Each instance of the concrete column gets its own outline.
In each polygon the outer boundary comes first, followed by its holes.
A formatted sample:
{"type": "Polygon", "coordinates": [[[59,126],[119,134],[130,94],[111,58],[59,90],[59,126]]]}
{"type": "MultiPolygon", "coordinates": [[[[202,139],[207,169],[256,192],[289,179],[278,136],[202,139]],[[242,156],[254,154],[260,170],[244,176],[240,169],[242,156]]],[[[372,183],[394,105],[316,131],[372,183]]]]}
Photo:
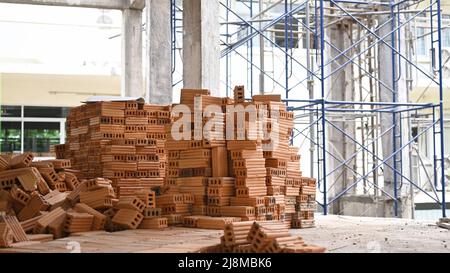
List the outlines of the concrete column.
{"type": "Polygon", "coordinates": [[[209,89],[213,95],[220,96],[220,36],[219,13],[219,0],[183,0],[183,78],[184,88],[200,88],[209,89]]]}
{"type": "MultiPolygon", "coordinates": [[[[327,177],[331,187],[329,191],[329,198],[333,198],[344,190],[357,179],[351,169],[356,170],[356,159],[347,162],[347,166],[337,167],[356,151],[356,146],[353,141],[331,125],[327,125],[327,129],[329,142],[328,150],[337,158],[328,157],[328,171],[337,170],[327,177]]],[[[328,98],[335,101],[354,101],[355,97],[355,91],[353,65],[349,64],[338,72],[332,75],[328,83],[330,92],[328,98]]],[[[352,43],[351,35],[351,31],[348,24],[345,20],[340,23],[332,26],[327,30],[327,37],[331,44],[338,48],[341,52],[350,47],[352,43]]],[[[355,119],[349,118],[344,121],[345,116],[328,116],[329,121],[355,139],[355,119]]],[[[342,55],[330,64],[328,73],[334,71],[349,59],[342,55]]],[[[334,214],[340,213],[340,204],[341,200],[339,199],[329,206],[329,212],[334,214]]],[[[327,52],[330,59],[334,59],[341,53],[327,45],[327,52]]],[[[354,54],[354,50],[351,50],[345,55],[351,58],[354,54]]],[[[356,186],[346,193],[349,194],[355,193],[356,186]]]]}
{"type": "Polygon", "coordinates": [[[142,72],[143,68],[142,39],[142,10],[134,9],[123,9],[123,16],[122,39],[122,96],[130,96],[137,97],[144,96],[143,80],[143,76],[142,72]]]}
{"type": "MultiPolygon", "coordinates": [[[[393,92],[380,84],[379,89],[380,100],[383,102],[407,102],[406,74],[405,71],[406,64],[404,60],[400,60],[395,54],[395,64],[393,61],[392,50],[388,45],[391,45],[393,36],[389,35],[383,40],[388,44],[380,43],[378,47],[378,62],[379,80],[395,91],[395,98],[393,92]],[[393,74],[396,81],[394,84],[393,74]]],[[[395,152],[394,147],[394,135],[401,135],[403,144],[405,144],[409,135],[409,129],[406,121],[400,121],[399,115],[394,119],[393,114],[381,114],[381,120],[380,122],[381,132],[385,132],[389,128],[396,124],[396,131],[392,130],[382,138],[382,143],[383,157],[386,158],[390,156],[395,152]],[[400,133],[400,122],[402,122],[402,130],[400,133]]],[[[393,157],[387,161],[385,166],[383,166],[384,190],[394,196],[394,179],[397,179],[397,188],[400,188],[402,181],[401,176],[393,171],[388,165],[393,167],[397,164],[397,169],[400,170],[400,164],[394,163],[393,157]]],[[[404,185],[398,193],[398,197],[405,197],[403,201],[399,203],[399,217],[406,217],[410,215],[411,210],[406,191],[410,188],[404,185]]],[[[409,170],[409,165],[408,150],[404,149],[402,153],[403,167],[403,173],[406,177],[410,177],[409,170]]],[[[378,34],[381,37],[385,36],[391,32],[392,28],[391,23],[387,23],[385,27],[381,28],[378,34]]],[[[389,203],[389,208],[385,210],[385,217],[394,217],[394,205],[392,201],[387,200],[386,203],[389,203]]],[[[405,54],[406,43],[404,35],[404,27],[400,39],[402,54],[405,54]]],[[[390,20],[390,15],[380,15],[378,19],[380,25],[390,20]]],[[[395,141],[396,149],[401,148],[400,137],[395,141]]],[[[401,155],[397,154],[397,161],[401,155]]],[[[397,40],[397,31],[394,39],[397,40]]],[[[390,0],[382,0],[386,3],[390,0]]],[[[396,44],[394,48],[400,48],[396,44]]],[[[404,179],[402,183],[408,183],[404,179]]]]}
{"type": "MultiPolygon", "coordinates": [[[[394,98],[393,94],[389,89],[394,89],[394,86],[392,78],[393,72],[392,52],[386,44],[380,43],[378,47],[378,60],[379,80],[390,88],[387,88],[379,83],[379,90],[380,100],[383,102],[393,102],[394,98]]],[[[392,129],[391,132],[382,137],[383,157],[388,157],[393,151],[393,133],[392,129]]],[[[394,179],[392,170],[388,166],[384,166],[384,179],[386,188],[390,194],[393,192],[393,181],[394,179]]],[[[384,132],[393,125],[393,118],[391,114],[381,114],[381,132],[384,132]]],[[[383,28],[381,28],[378,34],[381,37],[389,33],[391,29],[391,24],[387,23],[383,28]]],[[[379,23],[382,24],[390,20],[390,15],[379,15],[379,23]]],[[[390,35],[383,40],[390,45],[392,40],[390,35]]],[[[392,158],[385,163],[390,166],[394,166],[392,158]]]]}
{"type": "Polygon", "coordinates": [[[146,77],[147,81],[147,95],[146,99],[149,103],[166,105],[172,103],[173,99],[172,89],[171,52],[171,24],[170,1],[166,0],[147,0],[146,9],[147,23],[147,62],[148,60],[146,77]]]}

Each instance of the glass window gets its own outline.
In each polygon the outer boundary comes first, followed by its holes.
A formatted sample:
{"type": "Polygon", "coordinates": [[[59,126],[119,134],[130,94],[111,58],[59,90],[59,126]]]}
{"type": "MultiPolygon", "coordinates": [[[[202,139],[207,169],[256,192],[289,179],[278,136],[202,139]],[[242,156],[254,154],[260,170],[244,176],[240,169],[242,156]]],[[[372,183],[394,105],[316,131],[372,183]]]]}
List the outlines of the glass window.
{"type": "Polygon", "coordinates": [[[19,122],[1,122],[0,135],[0,152],[8,152],[6,153],[15,152],[20,153],[21,151],[21,123],[19,122]]]}
{"type": "Polygon", "coordinates": [[[50,146],[60,144],[60,123],[54,122],[25,122],[24,127],[25,130],[24,135],[24,151],[37,153],[41,156],[46,156],[46,153],[50,153],[50,146]]]}
{"type": "Polygon", "coordinates": [[[428,36],[424,36],[426,33],[425,28],[421,27],[418,27],[416,31],[417,39],[417,55],[422,56],[428,56],[429,54],[429,45],[427,37],[430,37],[428,36]]]}
{"type": "Polygon", "coordinates": [[[21,117],[21,106],[0,106],[0,109],[1,117],[21,117]]]}
{"type": "Polygon", "coordinates": [[[419,142],[418,138],[416,138],[418,135],[418,127],[412,127],[411,129],[412,137],[416,139],[413,141],[417,143],[419,142]]]}
{"type": "Polygon", "coordinates": [[[450,47],[450,28],[446,27],[448,28],[443,28],[442,32],[443,38],[443,47],[450,47]]]}
{"type": "Polygon", "coordinates": [[[29,117],[56,118],[66,118],[70,109],[71,108],[57,107],[45,107],[29,106],[25,106],[24,111],[24,115],[25,117],[29,117]]]}
{"type": "MultiPolygon", "coordinates": [[[[288,32],[287,34],[288,38],[288,48],[298,48],[299,46],[299,22],[295,19],[288,19],[288,24],[287,28],[288,32]]],[[[286,47],[285,42],[285,32],[286,28],[284,20],[280,22],[281,23],[275,25],[275,41],[277,45],[283,48],[285,48],[286,47]]]]}
{"type": "Polygon", "coordinates": [[[450,127],[443,127],[445,128],[444,133],[445,141],[444,146],[444,150],[445,156],[449,156],[450,154],[450,148],[448,144],[450,140],[450,127]]]}

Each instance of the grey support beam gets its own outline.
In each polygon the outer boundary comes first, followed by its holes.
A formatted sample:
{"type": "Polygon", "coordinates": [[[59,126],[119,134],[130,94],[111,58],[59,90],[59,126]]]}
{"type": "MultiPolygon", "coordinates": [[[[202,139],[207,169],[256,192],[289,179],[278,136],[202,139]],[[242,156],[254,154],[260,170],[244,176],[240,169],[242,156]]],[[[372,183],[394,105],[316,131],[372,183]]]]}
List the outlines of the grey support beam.
{"type": "MultiPolygon", "coordinates": [[[[394,94],[391,90],[395,89],[392,77],[393,71],[392,51],[389,46],[383,43],[379,43],[378,48],[378,66],[379,80],[389,87],[389,89],[380,84],[379,87],[379,96],[381,101],[390,103],[394,101],[394,94]]],[[[394,172],[387,166],[383,166],[383,173],[385,186],[385,190],[391,194],[393,194],[394,176],[394,172]]],[[[382,137],[382,146],[384,157],[389,157],[393,152],[393,132],[391,132],[382,137]]],[[[393,116],[392,114],[387,114],[383,113],[381,116],[381,120],[380,124],[382,132],[392,127],[394,123],[393,116]]],[[[391,23],[388,23],[379,30],[378,34],[381,38],[391,32],[391,23]]],[[[390,21],[390,15],[378,15],[379,25],[390,21]]],[[[386,164],[393,167],[394,163],[393,158],[386,160],[386,164]]],[[[391,35],[388,35],[384,41],[390,45],[392,41],[391,35]]]]}
{"type": "Polygon", "coordinates": [[[105,9],[114,9],[121,10],[127,8],[130,0],[0,0],[0,3],[23,4],[38,5],[57,6],[80,7],[90,8],[105,9]]]}
{"type": "Polygon", "coordinates": [[[147,57],[148,64],[147,81],[148,98],[146,98],[150,103],[155,104],[167,105],[173,102],[172,86],[171,43],[171,24],[170,1],[166,0],[147,0],[147,35],[147,44],[148,48],[147,57]]]}
{"type": "MultiPolygon", "coordinates": [[[[77,7],[104,9],[115,9],[123,11],[122,44],[122,95],[135,97],[140,96],[144,96],[143,77],[142,30],[142,10],[145,8],[146,0],[0,0],[0,3],[25,4],[36,5],[58,6],[77,7]]],[[[169,20],[169,27],[168,34],[170,38],[170,12],[166,20],[169,20]]]]}
{"type": "MultiPolygon", "coordinates": [[[[327,131],[329,142],[329,149],[336,157],[329,157],[328,160],[329,171],[337,170],[328,176],[329,185],[333,185],[328,192],[330,198],[334,198],[355,181],[356,177],[349,167],[357,171],[355,158],[347,162],[346,166],[341,166],[343,161],[346,161],[356,150],[356,145],[347,136],[334,127],[328,124],[327,131]]],[[[332,25],[326,32],[327,37],[332,45],[340,50],[339,51],[327,45],[327,53],[330,59],[337,59],[333,62],[329,66],[330,71],[335,71],[339,66],[347,61],[346,56],[337,57],[343,51],[352,45],[352,22],[344,20],[337,24],[332,25]]],[[[328,82],[329,97],[335,101],[355,101],[354,70],[352,64],[347,66],[331,76],[328,82]]],[[[345,132],[354,139],[356,139],[356,124],[354,120],[342,121],[342,117],[336,116],[331,116],[327,119],[333,124],[345,132]]],[[[329,214],[340,214],[342,204],[340,199],[329,206],[329,214]]],[[[353,56],[356,52],[352,50],[345,55],[348,56],[353,56]]],[[[348,193],[353,195],[356,191],[356,188],[352,188],[348,193]]]]}
{"type": "Polygon", "coordinates": [[[183,66],[184,88],[199,88],[210,89],[213,95],[220,96],[220,49],[219,0],[184,0],[183,3],[183,66]]]}
{"type": "Polygon", "coordinates": [[[142,69],[143,71],[142,36],[142,11],[133,9],[123,9],[122,45],[123,49],[122,50],[123,57],[122,58],[122,95],[136,97],[144,96],[143,77],[142,69]]]}
{"type": "MultiPolygon", "coordinates": [[[[393,59],[393,52],[389,45],[400,50],[401,54],[406,55],[406,49],[408,45],[405,35],[405,31],[402,31],[399,38],[396,31],[393,38],[390,34],[384,40],[388,45],[379,42],[378,49],[378,71],[380,81],[385,83],[391,90],[379,84],[379,97],[382,102],[408,102],[408,91],[405,69],[407,65],[405,60],[400,60],[396,55],[393,59]],[[393,45],[398,42],[400,45],[393,45]],[[393,79],[393,73],[395,80],[393,79]]],[[[399,114],[395,115],[382,113],[381,116],[380,126],[382,132],[395,125],[395,130],[393,130],[381,138],[383,154],[385,158],[390,157],[398,149],[410,139],[410,129],[406,119],[401,120],[399,114]],[[394,141],[394,133],[396,137],[394,141]]],[[[408,218],[411,214],[412,209],[409,201],[407,201],[409,186],[400,186],[405,182],[400,175],[387,166],[383,166],[384,186],[384,190],[393,195],[395,186],[397,186],[397,197],[405,197],[398,205],[398,217],[404,218],[408,218]]],[[[410,177],[409,167],[410,160],[407,148],[402,153],[398,153],[396,156],[386,160],[386,164],[402,172],[403,176],[410,177]],[[396,161],[402,159],[402,164],[396,161]]],[[[384,37],[391,32],[391,15],[378,15],[378,21],[380,25],[389,22],[377,33],[379,37],[384,37]]],[[[392,200],[385,211],[385,217],[394,217],[394,211],[392,200]]],[[[405,20],[403,16],[406,16],[401,14],[401,20],[405,20]]],[[[389,0],[382,0],[382,2],[389,2],[389,0]]],[[[387,12],[390,9],[386,8],[387,12]]]]}
{"type": "Polygon", "coordinates": [[[146,0],[126,0],[124,1],[128,1],[128,8],[132,9],[143,10],[145,8],[146,4],[146,0]]]}

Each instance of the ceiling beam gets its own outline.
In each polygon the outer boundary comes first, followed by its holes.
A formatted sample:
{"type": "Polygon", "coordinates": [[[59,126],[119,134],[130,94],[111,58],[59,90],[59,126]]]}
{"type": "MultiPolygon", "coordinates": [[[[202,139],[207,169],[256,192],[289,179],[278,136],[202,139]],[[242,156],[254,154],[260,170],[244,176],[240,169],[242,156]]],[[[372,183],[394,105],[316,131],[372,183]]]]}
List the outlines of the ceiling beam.
{"type": "Polygon", "coordinates": [[[134,9],[138,9],[142,10],[145,6],[145,0],[0,0],[0,3],[23,4],[40,5],[55,6],[78,7],[90,8],[105,9],[110,9],[123,10],[129,8],[134,9]]]}
{"type": "Polygon", "coordinates": [[[129,5],[128,5],[130,9],[144,10],[143,9],[145,8],[146,2],[145,0],[127,0],[129,1],[129,5]]]}

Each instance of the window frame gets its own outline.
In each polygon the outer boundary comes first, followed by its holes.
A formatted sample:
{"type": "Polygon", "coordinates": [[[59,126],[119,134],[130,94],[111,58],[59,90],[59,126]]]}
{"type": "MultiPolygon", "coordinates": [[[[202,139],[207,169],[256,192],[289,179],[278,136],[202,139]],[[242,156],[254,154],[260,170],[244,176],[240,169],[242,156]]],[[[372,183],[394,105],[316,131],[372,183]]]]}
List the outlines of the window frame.
{"type": "Polygon", "coordinates": [[[33,117],[25,117],[24,113],[25,105],[7,105],[10,106],[20,106],[21,108],[21,117],[1,117],[1,121],[4,122],[19,122],[21,125],[21,153],[24,153],[24,149],[25,127],[25,123],[59,123],[60,127],[60,143],[64,145],[66,137],[66,132],[65,128],[66,118],[49,118],[37,117],[39,118],[33,117]]]}

